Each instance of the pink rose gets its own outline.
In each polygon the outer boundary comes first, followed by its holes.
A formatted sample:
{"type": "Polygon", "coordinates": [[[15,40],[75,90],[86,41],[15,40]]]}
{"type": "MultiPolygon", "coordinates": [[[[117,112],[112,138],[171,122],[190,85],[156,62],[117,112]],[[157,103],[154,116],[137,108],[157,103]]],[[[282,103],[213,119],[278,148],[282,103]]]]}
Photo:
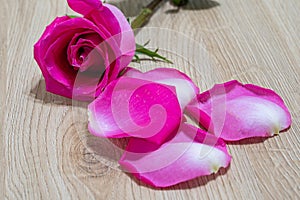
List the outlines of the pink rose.
{"type": "Polygon", "coordinates": [[[34,47],[34,56],[45,78],[47,91],[63,96],[80,100],[88,100],[96,98],[109,82],[117,78],[119,74],[131,61],[134,55],[135,49],[135,44],[134,33],[122,12],[114,6],[108,4],[104,4],[99,0],[68,0],[69,6],[75,11],[83,15],[83,17],[72,18],[68,16],[58,17],[48,26],[39,40],[34,47]]]}

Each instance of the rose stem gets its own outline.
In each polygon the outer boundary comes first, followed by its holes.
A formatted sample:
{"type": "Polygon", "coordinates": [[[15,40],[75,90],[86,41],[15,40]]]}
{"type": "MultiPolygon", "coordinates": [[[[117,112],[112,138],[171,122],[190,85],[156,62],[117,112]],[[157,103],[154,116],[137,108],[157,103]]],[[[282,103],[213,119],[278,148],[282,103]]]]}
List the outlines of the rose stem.
{"type": "Polygon", "coordinates": [[[131,26],[134,29],[141,28],[150,18],[156,9],[160,4],[160,3],[165,0],[154,0],[148,4],[145,8],[143,8],[139,15],[132,21],[131,26]]]}

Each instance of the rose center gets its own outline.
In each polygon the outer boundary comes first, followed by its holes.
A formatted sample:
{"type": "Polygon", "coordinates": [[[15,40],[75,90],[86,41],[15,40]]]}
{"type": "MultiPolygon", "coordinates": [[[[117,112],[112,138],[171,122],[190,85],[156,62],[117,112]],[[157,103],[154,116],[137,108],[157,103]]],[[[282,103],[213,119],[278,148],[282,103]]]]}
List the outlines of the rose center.
{"type": "Polygon", "coordinates": [[[78,64],[79,65],[73,66],[75,70],[79,70],[80,67],[81,69],[82,64],[88,60],[89,55],[92,50],[92,48],[90,47],[80,47],[78,50],[76,58],[76,60],[78,64]]]}

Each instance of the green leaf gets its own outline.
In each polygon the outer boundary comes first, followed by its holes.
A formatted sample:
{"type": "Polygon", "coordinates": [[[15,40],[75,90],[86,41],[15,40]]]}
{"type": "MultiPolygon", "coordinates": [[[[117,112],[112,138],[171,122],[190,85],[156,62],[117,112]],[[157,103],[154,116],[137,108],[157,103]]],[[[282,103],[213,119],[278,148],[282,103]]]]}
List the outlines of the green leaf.
{"type": "Polygon", "coordinates": [[[149,41],[144,44],[145,45],[136,44],[135,60],[133,61],[140,62],[141,59],[140,58],[138,55],[143,55],[147,56],[156,61],[160,60],[168,63],[173,64],[173,62],[169,60],[165,57],[160,55],[159,53],[158,55],[158,50],[160,49],[156,49],[155,51],[150,50],[145,47],[150,41],[149,41]]]}
{"type": "Polygon", "coordinates": [[[77,18],[81,16],[73,15],[69,15],[67,14],[65,15],[71,18],[77,18]]]}
{"type": "Polygon", "coordinates": [[[172,0],[172,3],[177,6],[182,6],[187,4],[188,2],[188,0],[172,0]]]}

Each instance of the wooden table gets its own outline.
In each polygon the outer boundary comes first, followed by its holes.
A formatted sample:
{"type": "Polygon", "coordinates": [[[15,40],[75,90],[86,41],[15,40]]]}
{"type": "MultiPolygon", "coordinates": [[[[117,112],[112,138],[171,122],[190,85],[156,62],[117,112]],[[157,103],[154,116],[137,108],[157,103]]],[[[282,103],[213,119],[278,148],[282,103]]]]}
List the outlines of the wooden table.
{"type": "MultiPolygon", "coordinates": [[[[177,10],[168,3],[164,3],[145,27],[158,27],[170,29],[187,40],[175,39],[162,41],[157,38],[151,40],[161,42],[162,49],[174,62],[177,68],[188,73],[203,91],[218,83],[233,79],[237,79],[244,83],[252,83],[273,89],[282,96],[290,110],[293,118],[293,125],[288,131],[267,140],[254,139],[228,145],[233,158],[230,169],[221,170],[218,174],[200,178],[163,190],[155,190],[137,182],[130,176],[117,169],[102,155],[106,147],[101,140],[90,135],[86,129],[86,121],[76,118],[78,111],[85,113],[86,107],[77,107],[69,100],[46,92],[42,75],[33,58],[33,44],[37,41],[45,27],[57,16],[72,12],[67,7],[65,0],[53,0],[49,1],[31,0],[22,1],[13,0],[1,2],[1,117],[1,166],[1,198],[10,199],[187,199],[300,199],[300,193],[300,136],[300,19],[299,14],[300,0],[269,0],[227,1],[191,0],[187,7],[177,10]],[[193,50],[193,42],[205,49],[193,50]],[[174,56],[177,51],[183,58],[174,56]]],[[[122,9],[128,17],[133,17],[149,1],[115,0],[116,5],[122,9]]],[[[147,39],[147,28],[138,33],[137,38],[147,39]]],[[[150,63],[145,61],[140,64],[132,64],[145,69],[150,63]]],[[[153,67],[167,64],[150,62],[153,67]]]]}

